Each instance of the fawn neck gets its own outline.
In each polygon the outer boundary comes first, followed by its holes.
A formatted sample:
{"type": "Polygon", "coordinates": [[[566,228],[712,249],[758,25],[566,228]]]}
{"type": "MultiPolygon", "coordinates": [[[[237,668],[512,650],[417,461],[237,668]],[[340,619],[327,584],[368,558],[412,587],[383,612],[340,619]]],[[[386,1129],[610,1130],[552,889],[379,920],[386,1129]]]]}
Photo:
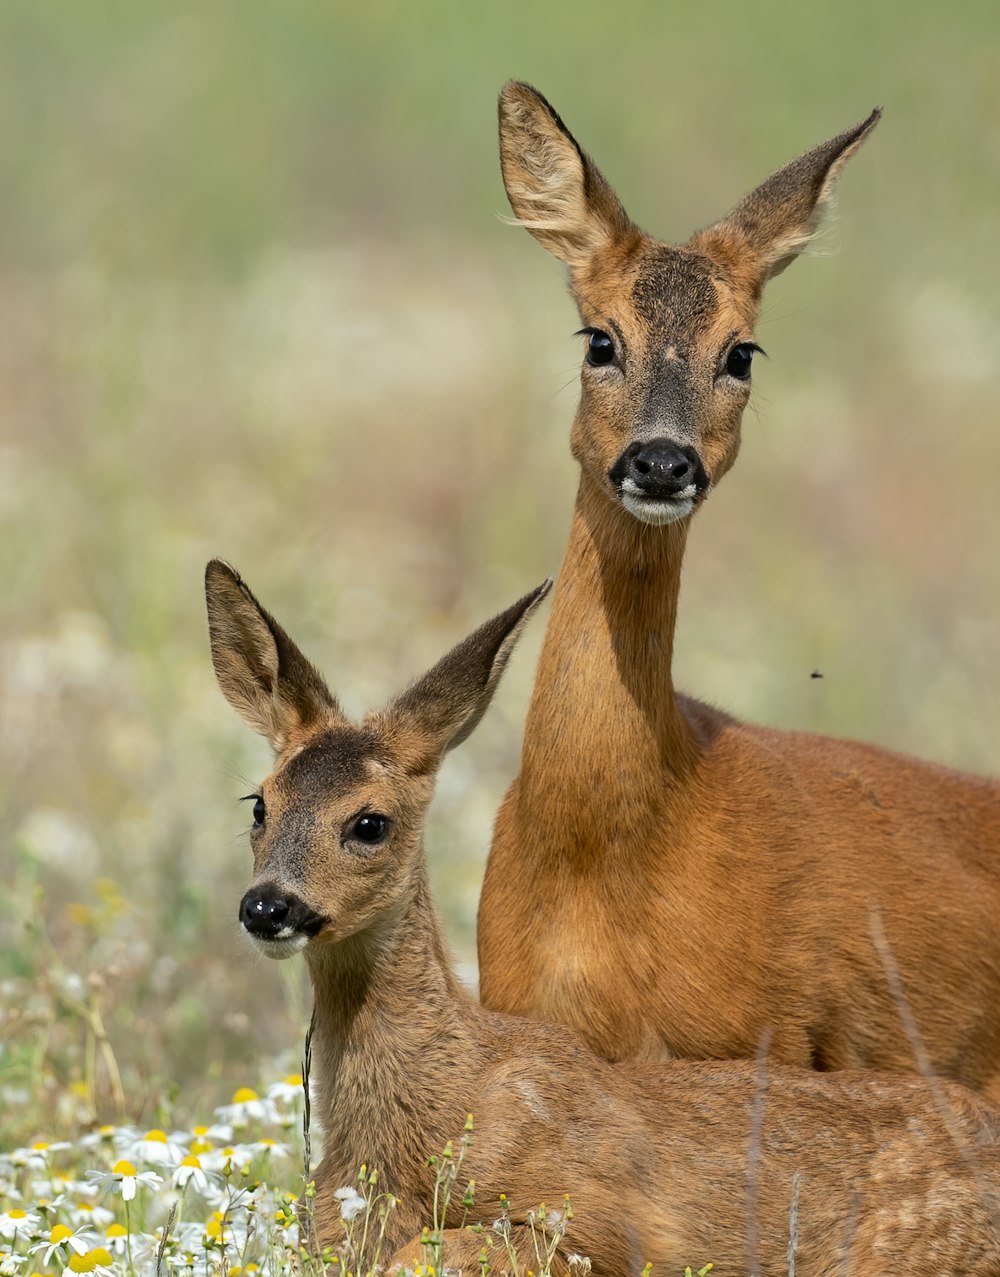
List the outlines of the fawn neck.
{"type": "Polygon", "coordinates": [[[315,996],[314,1035],[319,1113],[333,1176],[344,1184],[352,1184],[361,1164],[379,1168],[388,1191],[415,1199],[427,1177],[424,1159],[461,1131],[465,1112],[456,1117],[442,1098],[442,1080],[448,1078],[447,1094],[463,1094],[455,1076],[472,1059],[473,1005],[454,977],[430,895],[423,865],[397,910],[377,927],[330,947],[315,946],[306,952],[315,996]]]}
{"type": "Polygon", "coordinates": [[[527,721],[519,789],[527,810],[536,814],[554,803],[559,806],[548,826],[560,830],[558,854],[605,842],[600,832],[622,812],[662,808],[698,760],[698,747],[692,728],[676,704],[671,669],[680,576],[689,520],[661,527],[645,525],[609,500],[584,473],[581,478],[567,551],[557,583],[527,721]],[[560,758],[558,794],[552,790],[552,759],[560,758]]]}

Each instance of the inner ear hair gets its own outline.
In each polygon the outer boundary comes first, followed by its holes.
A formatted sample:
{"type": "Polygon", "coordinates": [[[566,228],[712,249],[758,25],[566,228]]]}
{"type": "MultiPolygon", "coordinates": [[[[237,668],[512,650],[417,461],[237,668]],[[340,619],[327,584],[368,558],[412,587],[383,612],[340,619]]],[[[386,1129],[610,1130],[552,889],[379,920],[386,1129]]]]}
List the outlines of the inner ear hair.
{"type": "Polygon", "coordinates": [[[340,713],[339,708],[322,677],[269,612],[264,609],[236,571],[222,560],[213,560],[207,565],[205,581],[212,659],[219,685],[229,703],[251,728],[267,738],[279,752],[293,732],[340,713]]]}
{"type": "Polygon", "coordinates": [[[877,107],[865,120],[792,161],[747,195],[724,219],[692,237],[688,246],[722,262],[737,277],[750,275],[751,287],[758,293],[765,283],[783,270],[813,242],[832,208],[837,180],[848,160],[853,156],[877,124],[882,112],[877,107]]]}
{"type": "Polygon", "coordinates": [[[517,223],[525,227],[545,248],[573,269],[580,268],[594,255],[635,229],[616,195],[546,98],[526,82],[510,81],[501,92],[498,105],[501,166],[504,184],[517,223]]]}
{"type": "Polygon", "coordinates": [[[390,704],[382,718],[383,726],[395,735],[403,736],[415,746],[417,753],[430,765],[469,736],[487,709],[513,649],[527,621],[550,591],[552,583],[549,579],[473,632],[390,704]]]}

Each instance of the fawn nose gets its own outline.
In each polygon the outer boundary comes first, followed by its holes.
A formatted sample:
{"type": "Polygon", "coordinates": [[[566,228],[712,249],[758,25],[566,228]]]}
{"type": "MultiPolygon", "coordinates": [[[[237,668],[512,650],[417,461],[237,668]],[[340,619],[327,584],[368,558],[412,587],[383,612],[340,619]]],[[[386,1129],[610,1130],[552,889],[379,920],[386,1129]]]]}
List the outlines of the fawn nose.
{"type": "Polygon", "coordinates": [[[665,439],[656,439],[646,443],[633,444],[629,450],[624,477],[630,480],[643,496],[664,499],[674,496],[688,489],[697,489],[705,485],[705,474],[695,448],[679,446],[665,439]]]}
{"type": "Polygon", "coordinates": [[[245,929],[252,935],[267,939],[275,938],[285,925],[291,911],[292,903],[273,886],[265,886],[258,888],[253,888],[246,893],[241,902],[239,914],[240,921],[245,929]]]}

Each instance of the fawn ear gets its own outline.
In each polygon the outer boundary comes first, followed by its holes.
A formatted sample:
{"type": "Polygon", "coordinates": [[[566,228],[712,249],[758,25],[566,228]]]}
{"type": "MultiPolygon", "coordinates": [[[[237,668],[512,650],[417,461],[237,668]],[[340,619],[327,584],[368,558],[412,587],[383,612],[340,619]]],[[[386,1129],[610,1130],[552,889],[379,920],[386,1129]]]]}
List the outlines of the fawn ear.
{"type": "Polygon", "coordinates": [[[738,275],[748,276],[754,292],[758,294],[768,280],[784,270],[808,245],[822,225],[831,208],[837,180],[843,168],[877,124],[882,112],[877,107],[864,121],[792,161],[744,198],[724,219],[690,238],[689,247],[723,262],[738,275]]]}
{"type": "Polygon", "coordinates": [[[402,727],[407,734],[415,731],[434,758],[455,747],[470,735],[486,711],[515,644],[525,624],[552,588],[552,580],[548,579],[506,610],[487,622],[459,644],[389,706],[386,717],[392,725],[402,727]]]}
{"type": "Polygon", "coordinates": [[[499,139],[503,181],[515,217],[545,248],[575,271],[591,258],[635,229],[613,190],[570,133],[556,111],[538,91],[523,82],[512,81],[505,85],[499,97],[499,139]]]}
{"type": "Polygon", "coordinates": [[[217,558],[206,565],[205,584],[212,659],[218,683],[226,699],[248,726],[269,740],[275,751],[279,753],[294,732],[341,713],[321,676],[279,625],[259,603],[232,567],[217,558]]]}

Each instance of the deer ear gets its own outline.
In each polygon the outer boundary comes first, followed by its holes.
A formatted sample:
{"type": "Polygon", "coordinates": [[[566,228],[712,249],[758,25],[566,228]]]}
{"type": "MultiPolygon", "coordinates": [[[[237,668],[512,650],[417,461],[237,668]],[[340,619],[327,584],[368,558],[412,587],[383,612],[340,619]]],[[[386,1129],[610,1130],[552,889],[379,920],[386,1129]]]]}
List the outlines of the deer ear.
{"type": "Polygon", "coordinates": [[[205,584],[212,659],[218,683],[226,699],[250,728],[267,738],[278,753],[294,732],[341,714],[322,677],[273,618],[264,610],[233,568],[218,558],[206,565],[205,584]]]}
{"type": "Polygon", "coordinates": [[[525,624],[552,588],[550,578],[465,639],[390,705],[386,713],[387,722],[409,734],[415,731],[421,740],[422,751],[428,748],[434,758],[455,747],[470,735],[486,711],[515,644],[525,624]]]}
{"type": "Polygon", "coordinates": [[[616,194],[570,133],[556,111],[538,91],[523,82],[510,81],[499,96],[499,129],[501,168],[505,187],[515,217],[545,248],[575,271],[591,258],[635,230],[616,194]]]}
{"type": "Polygon", "coordinates": [[[786,268],[808,245],[822,225],[831,208],[837,180],[843,168],[877,124],[882,112],[877,107],[866,120],[792,161],[744,198],[725,219],[691,237],[689,247],[723,262],[738,275],[750,275],[753,289],[758,294],[768,280],[786,268]]]}

